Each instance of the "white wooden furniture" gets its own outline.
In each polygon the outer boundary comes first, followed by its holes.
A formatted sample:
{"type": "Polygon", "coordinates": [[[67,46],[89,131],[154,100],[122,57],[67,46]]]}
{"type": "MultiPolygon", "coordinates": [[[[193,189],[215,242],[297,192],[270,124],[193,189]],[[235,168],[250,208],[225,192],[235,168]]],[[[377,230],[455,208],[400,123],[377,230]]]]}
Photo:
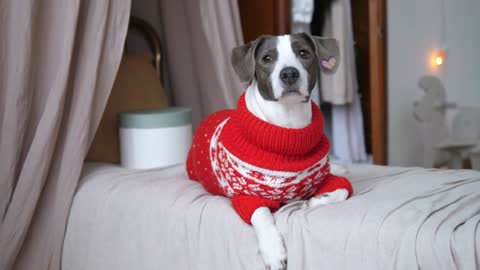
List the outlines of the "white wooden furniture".
{"type": "Polygon", "coordinates": [[[480,154],[480,107],[464,107],[447,101],[446,91],[442,82],[439,78],[432,76],[423,76],[419,82],[419,87],[423,89],[425,94],[421,99],[414,104],[414,117],[421,123],[421,127],[424,149],[424,166],[429,167],[438,167],[442,164],[447,164],[450,169],[459,169],[463,168],[463,160],[468,159],[472,159],[472,168],[480,170],[477,158],[480,154]]]}

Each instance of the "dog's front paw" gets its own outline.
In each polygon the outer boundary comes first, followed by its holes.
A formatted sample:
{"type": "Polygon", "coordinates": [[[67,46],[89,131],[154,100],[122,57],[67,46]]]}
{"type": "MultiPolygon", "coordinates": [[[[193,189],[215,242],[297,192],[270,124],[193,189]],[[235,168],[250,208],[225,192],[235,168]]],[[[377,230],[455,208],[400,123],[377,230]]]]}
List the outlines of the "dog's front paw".
{"type": "Polygon", "coordinates": [[[316,196],[311,198],[307,201],[307,206],[310,207],[314,207],[320,205],[325,205],[329,204],[343,201],[347,199],[349,194],[347,190],[348,189],[338,189],[334,191],[322,194],[316,196]]]}
{"type": "Polygon", "coordinates": [[[268,269],[273,270],[280,270],[285,269],[287,262],[287,255],[282,236],[281,235],[275,226],[271,226],[271,227],[265,230],[258,234],[258,238],[259,250],[268,269]]]}

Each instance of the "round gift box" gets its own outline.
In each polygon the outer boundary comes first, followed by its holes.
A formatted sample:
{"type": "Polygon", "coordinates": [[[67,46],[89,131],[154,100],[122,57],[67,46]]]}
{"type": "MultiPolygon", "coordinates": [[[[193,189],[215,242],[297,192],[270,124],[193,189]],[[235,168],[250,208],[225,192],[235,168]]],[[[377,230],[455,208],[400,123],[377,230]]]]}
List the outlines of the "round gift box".
{"type": "Polygon", "coordinates": [[[178,164],[185,163],[192,140],[191,108],[173,107],[168,109],[151,110],[133,111],[120,113],[119,118],[120,155],[121,165],[126,168],[143,169],[165,167],[178,164]]]}

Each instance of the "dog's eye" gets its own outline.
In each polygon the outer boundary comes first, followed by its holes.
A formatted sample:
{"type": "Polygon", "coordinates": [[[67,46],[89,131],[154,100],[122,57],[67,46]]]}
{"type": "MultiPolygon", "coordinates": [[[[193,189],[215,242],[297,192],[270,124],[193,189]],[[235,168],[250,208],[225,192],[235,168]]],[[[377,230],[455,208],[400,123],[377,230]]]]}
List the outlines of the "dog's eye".
{"type": "Polygon", "coordinates": [[[299,55],[303,58],[305,58],[309,56],[309,52],[307,50],[303,49],[302,48],[299,52],[299,55]]]}
{"type": "Polygon", "coordinates": [[[267,63],[272,61],[273,60],[271,56],[269,55],[265,55],[262,59],[263,61],[267,63]]]}

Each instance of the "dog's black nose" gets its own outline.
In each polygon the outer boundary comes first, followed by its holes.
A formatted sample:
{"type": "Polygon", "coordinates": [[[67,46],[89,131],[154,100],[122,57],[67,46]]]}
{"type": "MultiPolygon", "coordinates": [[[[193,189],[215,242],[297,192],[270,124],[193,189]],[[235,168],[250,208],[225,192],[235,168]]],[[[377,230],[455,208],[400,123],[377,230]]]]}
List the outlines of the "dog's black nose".
{"type": "Polygon", "coordinates": [[[280,71],[280,78],[285,84],[290,85],[294,84],[297,80],[299,77],[299,72],[296,68],[292,67],[286,67],[280,71]]]}

